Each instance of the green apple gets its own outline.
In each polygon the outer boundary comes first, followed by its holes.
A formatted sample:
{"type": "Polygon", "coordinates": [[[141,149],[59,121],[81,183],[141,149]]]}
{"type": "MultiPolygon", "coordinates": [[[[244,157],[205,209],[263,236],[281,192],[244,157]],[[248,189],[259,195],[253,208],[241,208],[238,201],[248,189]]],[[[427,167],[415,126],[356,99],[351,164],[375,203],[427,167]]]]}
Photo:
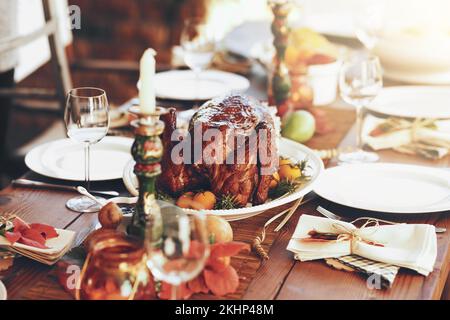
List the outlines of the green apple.
{"type": "Polygon", "coordinates": [[[291,139],[300,143],[303,143],[311,139],[314,134],[316,125],[315,120],[311,113],[303,110],[299,110],[301,111],[296,111],[286,117],[282,131],[282,136],[291,139]]]}

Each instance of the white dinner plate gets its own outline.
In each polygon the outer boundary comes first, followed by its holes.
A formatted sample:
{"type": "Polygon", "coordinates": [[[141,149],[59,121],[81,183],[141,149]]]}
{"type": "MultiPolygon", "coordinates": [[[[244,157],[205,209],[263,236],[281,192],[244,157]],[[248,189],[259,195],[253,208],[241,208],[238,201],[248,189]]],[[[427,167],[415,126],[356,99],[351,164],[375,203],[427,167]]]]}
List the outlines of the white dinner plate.
{"type": "Polygon", "coordinates": [[[450,172],[445,170],[421,166],[381,163],[375,164],[356,164],[340,166],[325,170],[315,185],[314,190],[318,195],[328,200],[348,207],[386,213],[409,214],[440,212],[450,210],[450,172]]]}
{"type": "MultiPolygon", "coordinates": [[[[273,36],[271,30],[271,21],[265,20],[248,21],[241,24],[227,34],[223,40],[223,44],[226,50],[248,58],[261,58],[264,53],[260,52],[261,48],[265,48],[273,42],[273,36]]],[[[330,36],[341,38],[355,38],[352,15],[350,13],[318,13],[306,16],[303,22],[303,25],[314,30],[319,33],[330,36]]]]}
{"type": "Polygon", "coordinates": [[[420,72],[409,70],[396,70],[393,68],[387,68],[385,67],[383,71],[383,76],[388,79],[400,82],[411,84],[434,85],[450,85],[450,69],[443,69],[437,72],[420,72]]]}
{"type": "Polygon", "coordinates": [[[7,298],[7,292],[6,288],[3,283],[4,282],[0,281],[0,300],[6,300],[7,298]]]}
{"type": "MultiPolygon", "coordinates": [[[[32,170],[42,175],[58,179],[77,181],[84,181],[84,144],[74,142],[70,139],[61,139],[38,146],[30,151],[25,158],[26,165],[32,170]]],[[[98,143],[91,146],[90,175],[91,181],[97,181],[117,179],[121,178],[125,165],[132,159],[131,152],[131,147],[134,140],[130,138],[120,137],[106,137],[98,143]]]]}
{"type": "Polygon", "coordinates": [[[273,36],[271,30],[271,22],[263,20],[261,21],[248,21],[241,24],[229,32],[225,37],[223,41],[225,49],[233,53],[249,58],[259,58],[255,51],[256,47],[266,43],[271,43],[273,40],[273,36]]]}
{"type": "Polygon", "coordinates": [[[393,116],[417,118],[430,118],[435,119],[444,118],[450,118],[450,87],[409,86],[398,86],[383,89],[380,94],[376,97],[368,107],[369,110],[393,116]]]}
{"type": "MultiPolygon", "coordinates": [[[[324,166],[322,160],[310,149],[305,146],[285,138],[281,138],[279,142],[279,152],[281,156],[293,159],[295,161],[301,161],[307,159],[310,167],[309,172],[311,179],[306,183],[300,187],[294,192],[288,196],[265,203],[261,205],[229,210],[209,210],[207,213],[223,217],[228,221],[232,221],[244,219],[257,215],[269,209],[275,208],[296,200],[305,195],[311,191],[320,173],[324,170],[324,166]]],[[[124,183],[129,192],[134,196],[138,196],[138,181],[133,171],[134,161],[130,161],[125,168],[123,176],[124,183]]],[[[195,212],[195,210],[185,209],[188,212],[195,212]]]]}
{"type": "Polygon", "coordinates": [[[206,70],[199,75],[198,83],[194,72],[190,70],[174,70],[165,72],[157,73],[155,77],[156,91],[156,96],[163,99],[182,100],[207,100],[233,92],[244,92],[249,88],[250,84],[246,78],[236,74],[215,70],[206,70]]]}

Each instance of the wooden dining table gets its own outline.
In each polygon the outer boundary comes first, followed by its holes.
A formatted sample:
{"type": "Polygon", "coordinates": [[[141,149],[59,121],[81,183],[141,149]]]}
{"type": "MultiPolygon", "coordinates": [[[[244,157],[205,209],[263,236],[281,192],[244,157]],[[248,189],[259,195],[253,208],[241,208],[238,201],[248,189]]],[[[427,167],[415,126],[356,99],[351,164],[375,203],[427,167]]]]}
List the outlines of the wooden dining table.
{"type": "MultiPolygon", "coordinates": [[[[232,264],[240,276],[240,284],[237,291],[222,298],[227,299],[260,299],[267,300],[302,299],[418,299],[425,300],[441,298],[449,272],[450,250],[450,212],[410,215],[397,215],[375,214],[375,216],[406,223],[425,223],[447,228],[447,232],[437,234],[438,253],[433,272],[426,277],[402,268],[390,289],[370,289],[363,274],[334,269],[322,261],[301,262],[294,260],[293,254],[285,250],[301,214],[318,214],[315,209],[319,205],[349,218],[373,213],[341,206],[318,197],[306,204],[299,207],[284,227],[278,233],[273,230],[277,223],[270,226],[263,247],[269,253],[269,260],[263,260],[253,252],[244,252],[232,258],[232,264]]],[[[26,221],[50,224],[54,227],[76,231],[76,238],[74,246],[78,246],[98,224],[97,214],[81,214],[66,209],[65,202],[75,195],[69,192],[8,186],[0,192],[0,215],[15,214],[26,221]]],[[[14,260],[14,264],[10,269],[0,273],[0,278],[4,283],[8,291],[8,299],[73,299],[72,294],[64,290],[57,277],[58,267],[44,265],[20,256],[14,260]]],[[[354,145],[355,138],[354,123],[354,111],[344,106],[340,101],[330,106],[321,107],[332,126],[332,131],[315,137],[306,144],[313,149],[326,149],[354,145]]],[[[231,223],[234,231],[235,240],[251,244],[269,217],[290,206],[286,205],[245,220],[231,223]]],[[[434,161],[428,160],[391,151],[378,152],[382,162],[388,162],[418,164],[433,167],[450,168],[450,157],[434,161]]],[[[110,181],[94,182],[92,187],[96,189],[116,190],[123,194],[128,194],[121,180],[110,181]]],[[[261,99],[265,98],[265,81],[253,79],[249,93],[261,99]]],[[[24,177],[35,180],[73,185],[74,183],[47,178],[29,171],[24,177]]],[[[211,295],[194,295],[192,299],[216,299],[211,295]]],[[[325,162],[327,167],[336,165],[335,160],[325,162]]],[[[169,102],[160,102],[165,106],[169,102]]]]}

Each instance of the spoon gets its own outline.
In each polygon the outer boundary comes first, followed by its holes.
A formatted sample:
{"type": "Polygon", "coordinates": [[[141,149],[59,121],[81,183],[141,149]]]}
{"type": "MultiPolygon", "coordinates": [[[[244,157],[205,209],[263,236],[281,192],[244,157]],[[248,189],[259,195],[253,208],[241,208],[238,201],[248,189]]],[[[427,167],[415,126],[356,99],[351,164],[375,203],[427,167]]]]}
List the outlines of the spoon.
{"type": "Polygon", "coordinates": [[[76,188],[79,193],[93,200],[103,207],[105,205],[109,202],[113,202],[117,204],[133,204],[137,203],[138,197],[115,197],[108,200],[105,200],[97,198],[88,192],[84,187],[80,186],[76,187],[76,188]]]}
{"type": "Polygon", "coordinates": [[[106,200],[100,199],[94,196],[86,190],[87,189],[81,186],[77,186],[76,188],[79,193],[85,196],[99,204],[101,206],[107,205],[105,204],[108,202],[104,201],[106,200]]]}

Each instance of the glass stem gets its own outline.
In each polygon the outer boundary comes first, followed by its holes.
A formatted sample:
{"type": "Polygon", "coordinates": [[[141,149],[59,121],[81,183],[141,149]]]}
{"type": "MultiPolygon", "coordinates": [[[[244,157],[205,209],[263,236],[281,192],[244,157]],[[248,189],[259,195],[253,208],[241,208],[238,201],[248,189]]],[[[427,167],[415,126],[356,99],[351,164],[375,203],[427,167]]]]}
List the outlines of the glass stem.
{"type": "Polygon", "coordinates": [[[362,126],[363,106],[361,105],[357,105],[356,108],[356,148],[357,146],[358,150],[362,150],[363,146],[362,137],[362,126]]]}
{"type": "Polygon", "coordinates": [[[200,75],[201,70],[197,69],[194,70],[195,76],[195,106],[196,108],[199,104],[199,99],[200,75]]]}
{"type": "Polygon", "coordinates": [[[90,143],[86,143],[85,148],[85,183],[87,191],[90,192],[90,143]]]}
{"type": "Polygon", "coordinates": [[[178,290],[179,286],[177,285],[172,285],[171,292],[171,300],[177,300],[178,296],[178,290]]]}

